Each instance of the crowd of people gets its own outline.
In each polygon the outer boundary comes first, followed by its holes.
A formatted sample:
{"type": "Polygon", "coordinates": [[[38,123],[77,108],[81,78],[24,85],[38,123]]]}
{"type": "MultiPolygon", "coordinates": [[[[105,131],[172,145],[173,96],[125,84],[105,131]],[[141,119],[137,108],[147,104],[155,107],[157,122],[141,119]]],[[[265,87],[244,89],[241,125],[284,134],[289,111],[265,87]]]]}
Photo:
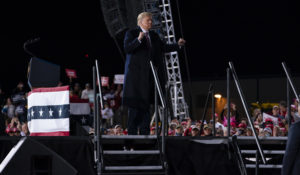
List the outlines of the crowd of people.
{"type": "MultiPolygon", "coordinates": [[[[168,125],[168,136],[209,136],[224,137],[228,136],[227,117],[227,105],[225,105],[224,108],[220,114],[215,113],[215,128],[213,126],[213,118],[208,123],[205,119],[202,125],[202,120],[193,120],[189,118],[180,121],[177,119],[173,119],[168,125]],[[214,128],[216,132],[212,132],[214,128]]],[[[278,105],[274,105],[270,111],[266,111],[262,112],[262,109],[259,108],[253,109],[252,120],[256,134],[260,136],[266,137],[287,136],[289,127],[288,123],[287,106],[285,101],[281,101],[278,105]]],[[[239,136],[253,136],[253,132],[250,126],[247,118],[243,118],[238,112],[236,105],[237,104],[231,103],[230,116],[230,136],[236,135],[239,136]]],[[[109,135],[127,135],[127,129],[122,127],[118,124],[114,127],[104,128],[102,133],[109,135]]],[[[291,123],[297,122],[300,118],[298,111],[298,103],[295,99],[291,107],[291,123]]],[[[155,135],[155,123],[152,123],[150,130],[150,135],[155,135]]]]}
{"type": "MultiPolygon", "coordinates": [[[[1,135],[16,136],[25,136],[30,135],[27,124],[27,97],[28,91],[26,91],[22,82],[20,82],[14,90],[8,95],[3,93],[0,88],[1,116],[1,135]]],[[[213,127],[213,121],[212,117],[209,121],[204,120],[203,125],[201,120],[193,120],[189,118],[180,120],[174,118],[168,125],[168,136],[211,136],[224,137],[228,136],[227,117],[227,106],[226,104],[220,114],[215,113],[215,127],[213,127]]],[[[274,105],[270,111],[263,111],[259,108],[253,109],[253,113],[251,119],[254,125],[255,131],[258,136],[287,136],[288,132],[288,124],[287,105],[285,101],[281,101],[278,105],[274,105]]],[[[102,126],[101,130],[104,135],[127,135],[128,131],[125,125],[115,118],[120,118],[120,111],[122,108],[122,85],[118,85],[112,85],[110,88],[105,86],[102,90],[104,103],[104,107],[101,111],[102,121],[102,126]]],[[[247,136],[254,136],[247,119],[241,116],[238,111],[236,104],[231,103],[230,108],[230,135],[247,136]]],[[[70,87],[70,98],[74,98],[87,99],[92,104],[94,103],[94,95],[90,84],[86,83],[83,90],[78,82],[70,87]]],[[[291,111],[291,123],[297,122],[300,118],[298,111],[298,103],[295,99],[290,107],[291,111]]],[[[150,130],[150,135],[155,135],[155,123],[151,123],[150,130]]],[[[91,117],[93,111],[92,109],[91,111],[91,117]]],[[[91,109],[94,108],[91,104],[91,109]]]]}
{"type": "MultiPolygon", "coordinates": [[[[1,87],[0,90],[0,135],[15,136],[26,136],[31,135],[28,128],[27,115],[27,95],[30,90],[25,86],[23,82],[19,82],[16,88],[11,91],[7,93],[2,91],[1,87]]],[[[109,127],[113,125],[113,117],[114,115],[121,105],[122,87],[121,85],[113,85],[110,87],[105,87],[102,89],[104,102],[104,109],[102,109],[102,122],[104,127],[109,127]]],[[[86,83],[83,89],[79,83],[70,83],[70,99],[83,99],[88,100],[91,105],[91,118],[93,112],[94,94],[90,84],[86,83]]],[[[62,86],[64,84],[60,82],[58,86],[62,86]]]]}
{"type": "MultiPolygon", "coordinates": [[[[242,118],[238,112],[235,104],[231,102],[230,117],[230,131],[228,133],[227,120],[227,106],[226,104],[220,115],[215,114],[215,133],[213,133],[213,122],[212,118],[209,122],[203,121],[203,125],[201,121],[193,121],[190,119],[184,120],[180,122],[176,119],[172,121],[169,125],[168,134],[170,136],[214,136],[220,136],[218,137],[227,136],[230,132],[230,136],[236,135],[239,136],[253,136],[253,133],[247,118],[242,118]]],[[[272,107],[272,111],[268,111],[264,112],[259,108],[254,109],[251,120],[253,121],[255,131],[258,136],[263,136],[267,137],[274,136],[287,136],[288,132],[288,123],[287,106],[285,101],[281,101],[279,105],[275,105],[272,107]]],[[[298,103],[295,99],[294,102],[291,106],[291,123],[297,122],[300,118],[298,111],[298,103]]]]}
{"type": "Polygon", "coordinates": [[[26,110],[27,102],[27,98],[26,100],[27,93],[24,87],[24,86],[23,82],[19,82],[16,88],[12,90],[13,91],[9,94],[5,94],[2,90],[1,88],[0,93],[0,108],[1,112],[0,119],[0,128],[2,128],[0,132],[0,135],[19,136],[24,136],[29,135],[29,131],[27,125],[27,108],[26,110]]]}

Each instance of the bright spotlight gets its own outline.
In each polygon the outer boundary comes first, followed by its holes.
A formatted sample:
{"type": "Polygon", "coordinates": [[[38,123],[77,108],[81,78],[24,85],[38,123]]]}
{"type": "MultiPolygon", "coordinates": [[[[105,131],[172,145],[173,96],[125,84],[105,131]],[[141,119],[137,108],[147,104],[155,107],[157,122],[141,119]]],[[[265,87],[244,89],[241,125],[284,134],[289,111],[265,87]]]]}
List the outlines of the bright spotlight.
{"type": "Polygon", "coordinates": [[[220,94],[215,94],[214,97],[218,99],[221,99],[222,97],[222,95],[220,94]]]}

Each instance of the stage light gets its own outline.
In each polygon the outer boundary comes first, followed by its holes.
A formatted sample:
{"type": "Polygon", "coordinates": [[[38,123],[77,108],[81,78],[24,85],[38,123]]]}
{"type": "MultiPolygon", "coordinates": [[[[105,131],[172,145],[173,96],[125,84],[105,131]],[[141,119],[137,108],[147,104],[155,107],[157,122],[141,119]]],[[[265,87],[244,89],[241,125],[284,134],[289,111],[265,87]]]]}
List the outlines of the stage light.
{"type": "Polygon", "coordinates": [[[222,95],[220,94],[215,94],[214,97],[218,99],[221,99],[222,97],[222,95]]]}

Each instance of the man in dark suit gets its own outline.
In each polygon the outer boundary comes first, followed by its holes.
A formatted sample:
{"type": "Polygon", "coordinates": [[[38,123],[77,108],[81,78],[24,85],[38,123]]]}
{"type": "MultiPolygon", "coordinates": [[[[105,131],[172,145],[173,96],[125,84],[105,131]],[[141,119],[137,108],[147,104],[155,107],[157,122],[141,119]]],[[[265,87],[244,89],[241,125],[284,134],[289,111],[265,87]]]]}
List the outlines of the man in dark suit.
{"type": "MultiPolygon", "coordinates": [[[[283,160],[283,167],[281,173],[283,175],[299,175],[300,173],[300,121],[299,121],[295,123],[289,128],[288,139],[286,147],[285,154],[283,160]]],[[[300,106],[298,106],[298,112],[300,112],[300,106]]]]}
{"type": "Polygon", "coordinates": [[[151,79],[153,77],[150,69],[150,59],[158,69],[159,78],[162,79],[166,78],[164,72],[166,71],[162,68],[165,68],[163,54],[165,52],[175,51],[185,44],[185,40],[181,39],[175,44],[165,44],[154,31],[150,31],[152,24],[152,14],[148,12],[144,12],[138,15],[137,22],[139,27],[135,29],[127,31],[124,40],[124,49],[126,54],[125,73],[123,92],[123,105],[128,106],[128,135],[135,135],[139,132],[140,135],[149,135],[150,131],[150,116],[149,109],[152,96],[151,94],[151,90],[154,86],[151,79]]]}

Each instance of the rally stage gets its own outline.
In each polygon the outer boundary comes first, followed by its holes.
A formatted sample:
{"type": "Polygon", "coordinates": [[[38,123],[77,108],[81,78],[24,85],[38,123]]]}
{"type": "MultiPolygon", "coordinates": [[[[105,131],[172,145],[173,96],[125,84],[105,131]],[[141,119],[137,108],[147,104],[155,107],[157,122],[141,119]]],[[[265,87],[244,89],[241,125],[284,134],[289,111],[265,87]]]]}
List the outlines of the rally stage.
{"type": "MultiPolygon", "coordinates": [[[[199,138],[185,137],[166,137],[166,144],[165,159],[167,163],[163,171],[158,171],[159,163],[155,160],[163,158],[159,154],[154,151],[149,151],[160,145],[154,142],[161,140],[154,137],[140,137],[136,138],[128,136],[102,136],[102,143],[103,148],[102,157],[102,169],[101,174],[149,174],[149,171],[140,170],[135,172],[130,171],[124,167],[149,167],[154,169],[150,174],[158,174],[181,175],[191,174],[195,175],[206,174],[240,174],[240,164],[237,159],[236,150],[232,144],[231,139],[223,138],[207,138],[203,137],[199,138]],[[124,151],[123,146],[127,144],[129,140],[134,147],[134,151],[124,151]],[[148,150],[148,152],[142,151],[143,150],[148,150]],[[152,153],[158,155],[151,155],[152,153]]],[[[94,158],[94,146],[90,137],[68,136],[70,137],[39,137],[27,137],[45,146],[65,160],[68,163],[77,171],[77,174],[88,174],[90,175],[97,174],[94,158]]],[[[286,137],[278,138],[262,138],[261,143],[268,158],[268,165],[260,165],[260,170],[261,174],[280,174],[281,164],[287,138],[286,137]]],[[[239,137],[238,141],[244,161],[244,165],[247,170],[248,174],[255,174],[255,155],[256,149],[254,138],[244,137],[239,137]]],[[[2,162],[7,155],[11,150],[19,141],[23,137],[0,137],[0,161],[2,162]]],[[[18,164],[13,163],[14,169],[23,169],[27,164],[24,163],[18,164]]],[[[32,165],[26,168],[28,173],[34,169],[32,165]]],[[[28,156],[34,157],[35,155],[31,154],[33,151],[27,151],[28,156]]],[[[50,163],[50,169],[54,167],[50,163]]],[[[25,175],[27,173],[21,172],[25,175]]],[[[55,172],[53,169],[51,172],[55,172]]]]}

